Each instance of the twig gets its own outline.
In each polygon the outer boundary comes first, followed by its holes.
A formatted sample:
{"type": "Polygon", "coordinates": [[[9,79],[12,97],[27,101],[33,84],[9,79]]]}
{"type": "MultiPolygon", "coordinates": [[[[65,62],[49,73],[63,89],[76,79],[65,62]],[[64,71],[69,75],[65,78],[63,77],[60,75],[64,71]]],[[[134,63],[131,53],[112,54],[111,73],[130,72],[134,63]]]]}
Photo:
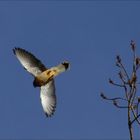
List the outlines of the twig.
{"type": "Polygon", "coordinates": [[[136,115],[138,116],[134,118],[131,122],[132,125],[140,116],[140,114],[138,115],[136,115]]]}
{"type": "MultiPolygon", "coordinates": [[[[138,115],[137,116],[133,108],[131,108],[131,110],[135,120],[136,120],[139,125],[140,125],[140,122],[137,117],[138,115]]],[[[132,120],[131,123],[132,125],[132,120]]]]}

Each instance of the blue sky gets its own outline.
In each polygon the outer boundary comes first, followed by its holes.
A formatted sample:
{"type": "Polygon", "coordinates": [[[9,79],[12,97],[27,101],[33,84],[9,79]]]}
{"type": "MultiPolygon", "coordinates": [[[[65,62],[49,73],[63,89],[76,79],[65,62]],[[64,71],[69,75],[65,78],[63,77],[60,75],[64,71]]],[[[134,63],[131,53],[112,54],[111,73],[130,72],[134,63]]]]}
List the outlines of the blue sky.
{"type": "MultiPolygon", "coordinates": [[[[127,118],[125,110],[119,110],[112,105],[103,101],[100,97],[100,92],[103,91],[111,96],[117,96],[121,94],[121,90],[111,87],[108,83],[108,78],[110,77],[116,79],[117,68],[115,68],[115,55],[120,54],[126,64],[127,68],[130,68],[131,57],[130,48],[130,40],[132,39],[136,41],[138,51],[140,51],[140,20],[139,16],[140,10],[140,2],[122,1],[98,1],[29,1],[31,2],[23,1],[0,1],[0,53],[1,75],[1,79],[0,108],[1,112],[0,117],[0,138],[11,138],[32,139],[36,138],[47,139],[110,139],[119,139],[129,138],[129,134],[127,128],[127,118]],[[33,87],[32,85],[33,77],[25,71],[11,51],[15,46],[23,48],[31,52],[43,62],[46,66],[50,67],[58,64],[64,60],[68,60],[71,64],[71,69],[65,73],[62,74],[55,79],[56,86],[57,104],[55,115],[51,118],[46,118],[41,105],[39,95],[39,89],[33,87]]],[[[136,138],[140,138],[140,133],[138,133],[138,128],[135,128],[135,134],[136,138]]]]}

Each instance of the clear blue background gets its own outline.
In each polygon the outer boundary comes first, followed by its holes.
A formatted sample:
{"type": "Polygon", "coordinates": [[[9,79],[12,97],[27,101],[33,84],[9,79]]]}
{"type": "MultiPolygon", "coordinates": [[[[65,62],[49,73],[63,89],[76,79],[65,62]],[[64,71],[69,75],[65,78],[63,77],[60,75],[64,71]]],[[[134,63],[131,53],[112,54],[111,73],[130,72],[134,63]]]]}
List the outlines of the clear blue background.
{"type": "MultiPolygon", "coordinates": [[[[129,135],[127,125],[127,116],[125,110],[119,110],[109,103],[103,101],[100,97],[100,92],[103,91],[109,96],[113,97],[123,95],[123,92],[117,88],[111,87],[108,83],[108,78],[110,77],[117,80],[116,76],[118,71],[115,67],[115,57],[118,53],[121,55],[130,73],[131,59],[130,43],[131,39],[135,40],[137,45],[137,50],[139,54],[140,48],[140,2],[124,1],[52,1],[0,1],[0,62],[1,66],[0,83],[1,90],[0,95],[0,138],[13,138],[32,139],[36,138],[47,139],[117,139],[128,139],[129,135]],[[58,64],[64,60],[68,60],[71,64],[71,69],[57,77],[55,81],[56,85],[57,102],[57,106],[55,114],[52,118],[46,118],[41,105],[39,95],[39,89],[35,89],[32,85],[33,77],[25,71],[21,65],[13,54],[12,50],[15,46],[23,48],[31,52],[43,62],[46,66],[50,67],[58,64]]],[[[140,134],[137,126],[135,129],[135,134],[136,138],[140,138],[140,134]]]]}

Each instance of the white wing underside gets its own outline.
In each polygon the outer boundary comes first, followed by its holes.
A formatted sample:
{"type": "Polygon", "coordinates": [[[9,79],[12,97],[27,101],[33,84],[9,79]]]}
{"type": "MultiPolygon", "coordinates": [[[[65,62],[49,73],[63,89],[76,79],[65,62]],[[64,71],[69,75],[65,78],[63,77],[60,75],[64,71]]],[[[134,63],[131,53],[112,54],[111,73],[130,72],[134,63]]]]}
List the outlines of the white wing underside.
{"type": "Polygon", "coordinates": [[[56,100],[55,89],[54,80],[51,80],[50,82],[43,86],[41,86],[40,95],[42,106],[45,113],[47,117],[52,116],[55,110],[56,106],[56,100]]]}
{"type": "Polygon", "coordinates": [[[40,60],[35,57],[34,55],[29,52],[28,52],[25,50],[20,48],[16,48],[12,51],[14,51],[14,53],[18,59],[25,69],[29,72],[34,76],[36,76],[46,70],[46,67],[42,64],[40,60]]]}

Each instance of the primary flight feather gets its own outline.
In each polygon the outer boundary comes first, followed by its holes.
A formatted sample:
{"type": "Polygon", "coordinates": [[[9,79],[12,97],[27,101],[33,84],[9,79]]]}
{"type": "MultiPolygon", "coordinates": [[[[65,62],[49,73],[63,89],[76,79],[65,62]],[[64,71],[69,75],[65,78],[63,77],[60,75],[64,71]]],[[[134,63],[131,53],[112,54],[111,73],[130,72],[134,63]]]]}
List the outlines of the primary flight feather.
{"type": "Polygon", "coordinates": [[[32,54],[29,52],[21,48],[14,48],[13,51],[16,56],[25,69],[34,76],[34,80],[33,83],[34,87],[40,87],[40,93],[41,103],[44,111],[47,117],[50,116],[52,116],[55,110],[56,106],[56,99],[55,90],[54,77],[65,71],[69,68],[69,64],[68,62],[64,62],[60,64],[57,66],[53,67],[49,69],[44,66],[44,64],[32,54]]]}

